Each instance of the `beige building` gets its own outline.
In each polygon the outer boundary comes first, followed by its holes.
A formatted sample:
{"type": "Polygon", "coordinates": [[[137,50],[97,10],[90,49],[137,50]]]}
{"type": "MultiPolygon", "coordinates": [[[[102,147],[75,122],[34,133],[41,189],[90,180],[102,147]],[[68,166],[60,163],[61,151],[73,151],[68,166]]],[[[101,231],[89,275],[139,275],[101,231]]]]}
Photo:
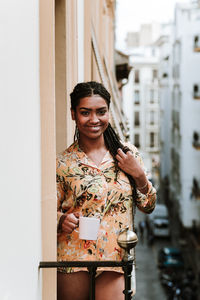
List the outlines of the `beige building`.
{"type": "Polygon", "coordinates": [[[1,242],[0,299],[5,300],[13,299],[18,300],[56,300],[56,269],[38,270],[39,261],[56,261],[56,171],[55,164],[56,154],[68,146],[73,140],[74,125],[71,120],[69,94],[76,83],[82,81],[95,80],[103,82],[112,94],[113,102],[111,109],[112,122],[123,140],[126,133],[126,126],[122,113],[114,72],[114,31],[115,1],[109,0],[24,0],[18,1],[12,0],[0,4],[0,18],[3,24],[1,28],[1,63],[0,76],[2,85],[0,90],[1,134],[1,198],[2,202],[1,217],[1,242]]]}

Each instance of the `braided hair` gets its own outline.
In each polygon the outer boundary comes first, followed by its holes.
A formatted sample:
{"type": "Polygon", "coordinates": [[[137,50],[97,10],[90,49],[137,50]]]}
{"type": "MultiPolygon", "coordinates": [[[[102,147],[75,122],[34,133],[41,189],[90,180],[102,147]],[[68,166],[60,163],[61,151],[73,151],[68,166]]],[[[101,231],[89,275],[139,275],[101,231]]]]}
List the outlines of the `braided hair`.
{"type": "MultiPolygon", "coordinates": [[[[109,109],[110,105],[110,98],[111,98],[110,94],[104,86],[100,83],[93,81],[88,82],[79,83],[74,87],[73,91],[70,95],[71,101],[71,109],[75,111],[76,111],[76,108],[78,104],[79,106],[80,99],[85,97],[89,97],[93,95],[98,95],[102,97],[106,102],[108,106],[109,109]]],[[[116,158],[117,151],[120,147],[122,149],[124,153],[131,150],[128,147],[123,145],[120,140],[118,136],[113,128],[109,122],[107,129],[103,132],[105,144],[107,148],[112,156],[114,160],[115,172],[115,179],[117,182],[117,176],[119,171],[118,162],[116,158]]],[[[137,197],[137,193],[135,181],[132,176],[124,172],[128,178],[132,189],[132,194],[134,202],[136,201],[137,197]]],[[[74,140],[78,140],[79,138],[77,127],[76,126],[75,137],[74,135],[74,140]]]]}

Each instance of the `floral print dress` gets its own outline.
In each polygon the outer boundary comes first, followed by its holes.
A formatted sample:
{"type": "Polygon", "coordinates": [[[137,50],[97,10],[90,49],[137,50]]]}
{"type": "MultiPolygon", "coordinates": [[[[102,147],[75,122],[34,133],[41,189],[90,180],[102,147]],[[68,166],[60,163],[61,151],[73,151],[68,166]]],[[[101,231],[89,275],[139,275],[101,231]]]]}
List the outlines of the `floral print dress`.
{"type": "MultiPolygon", "coordinates": [[[[99,217],[101,221],[97,241],[80,240],[77,231],[74,231],[70,234],[58,231],[57,258],[58,261],[75,261],[88,260],[92,261],[99,260],[109,260],[118,261],[122,259],[123,251],[117,244],[117,237],[121,229],[128,225],[130,229],[133,229],[134,219],[133,221],[135,204],[133,206],[131,187],[127,177],[123,171],[119,171],[116,181],[114,161],[108,150],[99,167],[97,167],[80,148],[77,141],[66,150],[57,157],[57,199],[58,203],[57,210],[58,210],[57,217],[58,225],[61,216],[65,213],[70,213],[79,212],[84,216],[93,217],[91,216],[99,217]]],[[[148,192],[144,195],[138,191],[138,198],[136,202],[136,206],[142,211],[149,214],[155,207],[156,195],[156,190],[149,181],[148,183],[148,192]]],[[[138,151],[133,145],[126,143],[142,166],[143,164],[138,151]]],[[[59,271],[70,272],[83,270],[83,268],[69,268],[59,271]]],[[[118,272],[124,272],[119,268],[109,268],[118,272]]],[[[106,268],[98,268],[98,270],[109,270],[106,268]]]]}

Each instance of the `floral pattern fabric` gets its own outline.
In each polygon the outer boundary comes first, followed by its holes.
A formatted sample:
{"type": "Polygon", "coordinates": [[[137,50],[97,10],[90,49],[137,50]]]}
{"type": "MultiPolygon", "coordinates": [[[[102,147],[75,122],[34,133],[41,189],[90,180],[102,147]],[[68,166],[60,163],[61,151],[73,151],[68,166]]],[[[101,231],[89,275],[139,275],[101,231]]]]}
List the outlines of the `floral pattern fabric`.
{"type": "MultiPolygon", "coordinates": [[[[58,225],[61,216],[65,213],[79,212],[84,216],[93,217],[91,216],[100,217],[100,227],[97,241],[80,240],[77,231],[73,231],[70,235],[63,232],[58,232],[57,257],[57,261],[78,260],[109,260],[118,261],[122,259],[123,251],[117,244],[117,237],[121,229],[128,225],[130,229],[133,229],[134,219],[134,208],[131,188],[127,176],[121,171],[118,172],[117,181],[115,174],[114,160],[108,151],[98,167],[87,156],[80,148],[77,141],[57,157],[57,199],[58,203],[57,210],[58,210],[57,217],[58,225]]],[[[146,213],[150,213],[155,208],[156,194],[156,190],[149,181],[148,184],[148,192],[144,195],[138,191],[138,198],[136,202],[138,209],[146,213]]],[[[126,143],[140,163],[143,167],[143,163],[138,151],[133,145],[126,143]]],[[[78,268],[68,268],[68,272],[83,270],[78,268]]],[[[110,268],[116,271],[123,272],[118,268],[110,268]]],[[[103,270],[108,268],[98,268],[103,270]]]]}

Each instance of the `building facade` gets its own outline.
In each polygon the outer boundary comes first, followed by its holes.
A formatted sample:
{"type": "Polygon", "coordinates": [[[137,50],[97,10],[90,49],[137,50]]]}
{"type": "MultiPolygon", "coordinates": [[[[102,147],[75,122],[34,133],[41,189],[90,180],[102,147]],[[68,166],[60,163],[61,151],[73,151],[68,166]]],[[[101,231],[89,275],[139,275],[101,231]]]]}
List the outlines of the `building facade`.
{"type": "Polygon", "coordinates": [[[200,216],[200,210],[199,194],[198,190],[200,186],[200,173],[198,165],[200,157],[199,144],[200,140],[199,129],[200,104],[199,99],[199,84],[200,72],[198,66],[200,63],[200,56],[198,40],[200,24],[199,18],[200,14],[200,8],[196,2],[196,4],[180,4],[176,6],[172,55],[173,59],[172,66],[172,75],[173,79],[172,92],[172,97],[171,118],[172,122],[171,135],[171,175],[170,190],[171,196],[178,204],[179,216],[184,227],[191,228],[194,222],[199,224],[200,216]]]}
{"type": "Polygon", "coordinates": [[[185,4],[176,4],[175,17],[172,33],[161,37],[158,42],[160,49],[160,71],[159,75],[160,85],[161,107],[161,184],[164,198],[170,210],[172,220],[176,226],[175,231],[179,231],[178,237],[182,237],[186,238],[187,249],[194,255],[188,255],[188,262],[195,272],[196,278],[199,282],[200,266],[200,200],[200,170],[199,166],[200,156],[200,122],[199,124],[200,112],[199,82],[200,74],[199,68],[200,62],[200,50],[199,46],[200,24],[200,2],[195,1],[185,4]]]}
{"type": "Polygon", "coordinates": [[[1,134],[2,144],[1,151],[1,195],[2,203],[1,228],[2,246],[1,250],[0,295],[1,300],[40,300],[56,300],[56,269],[38,270],[40,261],[56,261],[56,161],[56,154],[66,148],[73,140],[74,125],[71,120],[69,94],[76,83],[82,81],[95,80],[103,82],[112,94],[113,102],[111,109],[111,121],[123,140],[127,128],[122,113],[114,72],[114,33],[115,1],[109,0],[58,0],[16,1],[12,0],[0,4],[0,18],[3,24],[1,28],[1,67],[0,74],[2,86],[0,90],[1,100],[1,134]]]}
{"type": "Polygon", "coordinates": [[[123,88],[123,109],[129,121],[130,131],[130,139],[135,146],[139,149],[143,155],[146,167],[151,171],[153,167],[159,164],[159,146],[160,148],[159,139],[159,114],[160,110],[159,105],[158,78],[158,62],[157,49],[154,47],[136,48],[130,56],[130,64],[132,67],[127,84],[123,88]]]}

